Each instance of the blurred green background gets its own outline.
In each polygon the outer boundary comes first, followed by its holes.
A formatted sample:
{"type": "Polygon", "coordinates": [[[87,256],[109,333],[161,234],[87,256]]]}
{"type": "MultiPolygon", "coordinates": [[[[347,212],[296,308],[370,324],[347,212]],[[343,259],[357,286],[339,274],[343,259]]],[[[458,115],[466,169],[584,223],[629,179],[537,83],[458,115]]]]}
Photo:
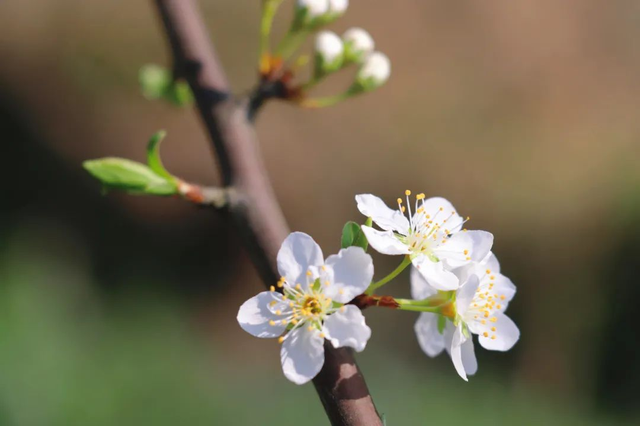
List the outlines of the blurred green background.
{"type": "MultiPolygon", "coordinates": [[[[509,354],[478,350],[480,370],[467,384],[458,377],[446,355],[432,361],[420,351],[412,331],[414,314],[371,309],[365,313],[374,333],[366,352],[357,356],[375,400],[388,425],[565,425],[638,424],[640,330],[634,325],[640,293],[640,140],[640,3],[632,0],[545,0],[476,2],[352,0],[347,15],[331,27],[339,33],[354,25],[367,28],[392,61],[392,77],[383,89],[327,110],[305,111],[280,103],[269,104],[256,123],[261,145],[279,199],[292,228],[312,234],[328,254],[339,249],[341,226],[348,220],[360,220],[352,196],[370,191],[392,201],[407,188],[448,198],[471,221],[468,227],[493,231],[503,270],[519,287],[509,312],[520,326],[523,338],[509,354]]],[[[83,159],[116,155],[144,162],[146,138],[162,127],[168,131],[162,154],[169,171],[188,180],[215,185],[219,176],[194,111],[145,100],[138,90],[137,71],[147,63],[169,64],[164,37],[150,1],[100,0],[7,0],[0,3],[0,134],[1,142],[0,199],[0,425],[324,425],[328,423],[312,386],[295,387],[281,375],[277,343],[253,338],[241,330],[234,319],[240,303],[263,288],[229,225],[219,216],[177,200],[100,194],[99,185],[80,169],[83,159]]],[[[236,92],[247,93],[256,79],[259,1],[201,0],[201,7],[236,92]]],[[[352,77],[346,73],[321,86],[317,93],[337,93],[352,77]]],[[[374,254],[379,277],[395,267],[395,260],[374,254]]],[[[276,34],[284,33],[291,11],[290,0],[276,21],[276,34]]],[[[393,294],[409,294],[407,273],[394,285],[393,294]]]]}

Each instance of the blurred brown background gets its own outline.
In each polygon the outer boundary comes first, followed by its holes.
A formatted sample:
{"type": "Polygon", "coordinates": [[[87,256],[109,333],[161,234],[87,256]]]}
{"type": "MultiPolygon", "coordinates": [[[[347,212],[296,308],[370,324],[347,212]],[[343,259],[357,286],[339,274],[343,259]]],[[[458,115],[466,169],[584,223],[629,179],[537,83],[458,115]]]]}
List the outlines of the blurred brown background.
{"type": "MultiPolygon", "coordinates": [[[[392,62],[392,78],[382,89],[329,109],[309,112],[279,102],[268,105],[258,118],[257,130],[276,192],[292,228],[312,234],[328,254],[339,249],[341,227],[348,220],[361,220],[352,197],[368,191],[393,201],[406,188],[448,198],[462,214],[472,216],[468,227],[492,231],[503,271],[520,289],[509,311],[521,328],[522,339],[510,354],[480,352],[480,372],[466,384],[457,377],[448,359],[431,360],[421,353],[412,332],[413,314],[371,310],[366,315],[375,333],[367,351],[359,357],[373,395],[391,426],[426,424],[440,414],[447,425],[470,421],[489,424],[631,423],[638,418],[640,333],[635,326],[636,301],[640,299],[640,228],[635,220],[640,211],[640,2],[627,0],[449,2],[440,0],[352,0],[349,12],[330,28],[340,33],[354,25],[367,29],[392,62]],[[450,414],[463,397],[468,411],[450,414]]],[[[150,1],[10,0],[0,3],[0,134],[2,149],[0,220],[0,284],[6,292],[0,364],[0,425],[50,424],[176,424],[187,418],[197,424],[295,424],[299,411],[309,415],[308,424],[326,424],[310,385],[302,393],[280,375],[276,345],[244,335],[234,320],[238,305],[262,287],[231,230],[219,216],[175,200],[134,197],[114,193],[102,198],[99,185],[80,169],[84,159],[115,155],[142,161],[147,138],[160,127],[169,131],[162,155],[169,170],[185,179],[214,185],[219,177],[204,134],[193,111],[143,99],[138,86],[138,69],[149,62],[169,65],[165,41],[150,1]],[[105,342],[108,357],[93,356],[87,339],[105,342]],[[179,331],[165,333],[161,326],[168,315],[179,331]],[[159,357],[163,360],[153,372],[140,367],[159,357]],[[79,334],[66,343],[45,336],[67,336],[79,334]],[[33,399],[47,406],[33,415],[33,399]],[[111,377],[111,381],[91,375],[94,370],[111,377]],[[149,417],[162,404],[165,415],[149,417]],[[114,342],[103,339],[106,326],[114,342]],[[31,378],[33,367],[44,372],[31,378]]],[[[248,92],[256,80],[259,1],[203,0],[201,6],[222,61],[238,94],[248,92]]],[[[318,93],[338,93],[352,76],[347,73],[319,87],[318,93]]],[[[276,20],[276,37],[285,32],[292,7],[289,0],[276,20]]],[[[379,277],[392,269],[396,260],[374,254],[379,277]]],[[[406,273],[392,291],[408,295],[406,273]]]]}

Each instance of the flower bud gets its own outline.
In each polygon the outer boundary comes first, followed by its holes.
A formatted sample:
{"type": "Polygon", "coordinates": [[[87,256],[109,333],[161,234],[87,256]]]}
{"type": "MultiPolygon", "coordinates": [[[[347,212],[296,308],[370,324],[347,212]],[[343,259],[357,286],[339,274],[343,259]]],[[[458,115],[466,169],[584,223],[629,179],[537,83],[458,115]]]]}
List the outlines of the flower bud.
{"type": "Polygon", "coordinates": [[[357,74],[355,83],[353,88],[356,92],[371,91],[383,85],[388,79],[390,75],[391,67],[389,59],[386,55],[380,52],[374,52],[367,57],[357,74]]]}
{"type": "Polygon", "coordinates": [[[314,78],[318,79],[323,77],[330,73],[334,72],[340,69],[343,63],[344,53],[343,43],[339,36],[332,32],[328,31],[322,31],[316,36],[315,45],[316,57],[314,78]]]}
{"type": "Polygon", "coordinates": [[[344,42],[345,55],[345,62],[363,62],[368,55],[373,52],[375,46],[372,38],[368,32],[361,28],[351,28],[343,34],[342,38],[344,42]]]}
{"type": "Polygon", "coordinates": [[[348,7],[349,3],[349,0],[329,0],[329,10],[331,14],[335,14],[339,16],[343,15],[346,11],[348,7]]]}
{"type": "Polygon", "coordinates": [[[296,8],[293,27],[296,29],[317,27],[323,21],[325,16],[329,14],[330,0],[296,0],[296,8]]]}

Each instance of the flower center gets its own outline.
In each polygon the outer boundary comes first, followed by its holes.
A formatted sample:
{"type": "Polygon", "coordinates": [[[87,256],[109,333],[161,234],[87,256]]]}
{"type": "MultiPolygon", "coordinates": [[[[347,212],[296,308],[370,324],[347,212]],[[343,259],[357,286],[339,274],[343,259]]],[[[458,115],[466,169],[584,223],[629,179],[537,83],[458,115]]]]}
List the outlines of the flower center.
{"type": "Polygon", "coordinates": [[[497,318],[494,314],[502,310],[504,301],[506,297],[497,293],[494,289],[495,283],[495,277],[488,268],[486,274],[481,280],[481,283],[476,292],[469,308],[464,315],[464,319],[466,323],[474,322],[482,326],[486,331],[480,333],[487,338],[496,339],[496,326],[497,318]]]}
{"type": "Polygon", "coordinates": [[[310,313],[310,314],[317,315],[323,312],[323,307],[318,297],[314,295],[315,296],[307,296],[302,304],[302,309],[310,313]]]}

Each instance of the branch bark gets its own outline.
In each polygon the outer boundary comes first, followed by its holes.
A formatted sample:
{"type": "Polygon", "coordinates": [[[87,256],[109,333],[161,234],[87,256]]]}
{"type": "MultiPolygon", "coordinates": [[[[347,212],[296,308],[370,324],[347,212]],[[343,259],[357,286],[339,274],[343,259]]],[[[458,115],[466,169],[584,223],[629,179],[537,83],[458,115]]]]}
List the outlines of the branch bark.
{"type": "MultiPolygon", "coordinates": [[[[172,50],[175,74],[186,79],[194,94],[198,111],[207,132],[220,167],[224,187],[228,188],[227,210],[233,220],[251,258],[266,286],[270,286],[279,279],[276,267],[276,255],[281,244],[288,234],[289,230],[266,172],[253,127],[249,119],[250,100],[237,101],[231,94],[229,84],[210,40],[196,4],[195,0],[154,0],[162,21],[172,50]]],[[[313,381],[331,424],[335,426],[377,426],[382,424],[362,375],[349,348],[335,349],[325,341],[325,363],[323,369],[313,381]]]]}

